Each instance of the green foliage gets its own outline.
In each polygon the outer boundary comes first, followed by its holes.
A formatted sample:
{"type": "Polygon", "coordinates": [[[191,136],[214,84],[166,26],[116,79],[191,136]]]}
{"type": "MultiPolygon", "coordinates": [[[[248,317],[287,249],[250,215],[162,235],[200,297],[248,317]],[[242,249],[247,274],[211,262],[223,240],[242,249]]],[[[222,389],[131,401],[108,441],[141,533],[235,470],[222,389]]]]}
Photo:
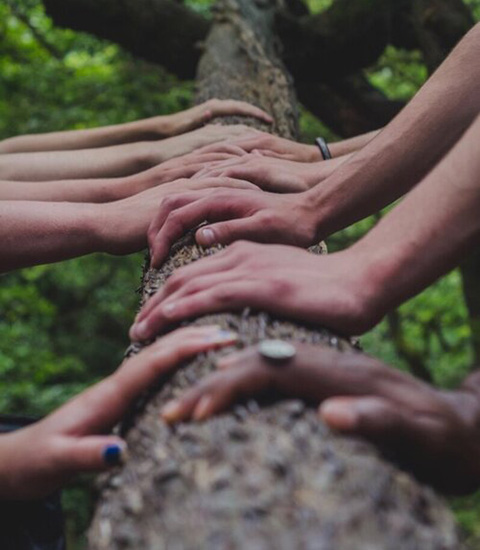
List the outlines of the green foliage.
{"type": "MultiPolygon", "coordinates": [[[[95,256],[50,266],[42,266],[2,276],[0,282],[0,412],[45,414],[88,385],[112,371],[120,362],[127,343],[127,330],[138,302],[134,290],[139,284],[141,254],[124,259],[95,256]]],[[[161,69],[133,58],[116,46],[84,34],[55,28],[45,15],[40,0],[9,0],[0,4],[0,139],[13,135],[111,124],[183,109],[191,102],[193,87],[191,83],[181,83],[161,69]]],[[[455,385],[466,373],[471,363],[470,336],[458,272],[454,272],[401,308],[398,312],[405,341],[421,356],[437,383],[447,387],[455,385]]],[[[367,71],[368,78],[391,98],[409,100],[426,79],[427,73],[419,53],[402,51],[389,47],[374,67],[367,71]]],[[[362,340],[366,351],[407,370],[409,364],[399,356],[388,323],[384,322],[362,340]]],[[[70,538],[74,539],[87,521],[89,496],[81,485],[68,492],[66,500],[70,538]]],[[[461,521],[469,532],[480,538],[478,523],[479,496],[454,503],[461,521]]],[[[376,221],[372,217],[328,239],[331,251],[343,248],[360,238],[376,221]]],[[[303,111],[301,123],[304,140],[310,142],[319,134],[334,140],[332,133],[309,113],[303,111]]],[[[188,0],[188,5],[209,16],[212,0],[188,0]]],[[[333,0],[309,0],[308,5],[314,13],[327,9],[333,0]]],[[[466,1],[480,18],[480,0],[466,1]]]]}

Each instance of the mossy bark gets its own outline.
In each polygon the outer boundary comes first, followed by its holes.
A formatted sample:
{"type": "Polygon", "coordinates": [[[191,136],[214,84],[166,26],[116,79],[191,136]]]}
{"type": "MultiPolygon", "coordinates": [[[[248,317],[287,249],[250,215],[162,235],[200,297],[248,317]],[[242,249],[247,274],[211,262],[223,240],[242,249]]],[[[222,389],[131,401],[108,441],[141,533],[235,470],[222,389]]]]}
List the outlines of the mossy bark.
{"type": "MultiPolygon", "coordinates": [[[[454,520],[442,499],[382,458],[371,445],[355,439],[338,437],[322,426],[315,411],[296,401],[247,402],[230,412],[201,424],[184,424],[171,429],[159,420],[159,407],[210,372],[217,356],[229,350],[198,356],[145,395],[120,428],[130,447],[130,459],[125,466],[99,480],[101,492],[89,536],[91,550],[230,549],[291,549],[391,550],[406,549],[437,550],[459,549],[454,520]]],[[[246,99],[264,107],[276,116],[275,131],[284,136],[295,136],[297,120],[295,103],[289,78],[277,58],[272,27],[274,6],[267,0],[222,0],[198,71],[198,100],[216,96],[246,99]]],[[[195,324],[215,323],[239,332],[242,347],[270,337],[349,349],[352,344],[317,326],[305,326],[246,309],[242,312],[213,315],[196,320],[195,324]]],[[[189,234],[173,248],[169,258],[159,271],[145,269],[142,292],[143,302],[158,289],[175,269],[218,251],[200,249],[189,234]]],[[[128,353],[137,353],[139,346],[132,346],[128,353]]],[[[311,252],[322,253],[322,245],[311,252]]]]}

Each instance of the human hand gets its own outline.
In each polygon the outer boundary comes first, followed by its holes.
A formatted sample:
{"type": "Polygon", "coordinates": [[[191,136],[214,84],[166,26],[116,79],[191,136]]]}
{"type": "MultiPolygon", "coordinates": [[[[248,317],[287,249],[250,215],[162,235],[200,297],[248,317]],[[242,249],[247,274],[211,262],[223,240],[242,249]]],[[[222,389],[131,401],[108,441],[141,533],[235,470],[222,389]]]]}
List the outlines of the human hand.
{"type": "MultiPolygon", "coordinates": [[[[321,160],[321,156],[317,147],[312,145],[307,145],[273,135],[266,132],[257,132],[252,136],[235,136],[231,137],[229,143],[238,146],[248,153],[255,152],[265,156],[300,162],[313,162],[321,160]]],[[[205,152],[213,152],[221,150],[221,145],[213,144],[205,152]]]]}
{"type": "Polygon", "coordinates": [[[189,230],[194,228],[207,219],[211,223],[196,232],[196,241],[203,246],[210,246],[214,244],[228,244],[236,240],[245,239],[261,242],[293,244],[297,246],[306,247],[314,243],[316,235],[317,213],[307,195],[299,193],[282,195],[241,189],[207,190],[192,193],[178,194],[166,197],[159,206],[158,211],[148,231],[148,237],[153,267],[160,266],[174,242],[189,230]]]}
{"type": "Polygon", "coordinates": [[[171,199],[175,196],[191,195],[189,193],[204,191],[208,194],[217,188],[225,186],[232,190],[259,190],[256,186],[248,182],[226,178],[207,178],[195,180],[184,179],[158,186],[120,200],[99,205],[89,205],[95,225],[94,233],[98,242],[95,243],[95,251],[118,255],[134,253],[147,247],[147,232],[152,220],[156,217],[160,204],[167,198],[171,199]]]}
{"type": "Polygon", "coordinates": [[[207,350],[234,343],[236,339],[236,334],[223,331],[217,326],[180,329],[164,337],[145,349],[138,355],[125,361],[117,371],[107,378],[79,395],[44,419],[28,427],[0,437],[0,498],[18,500],[39,498],[47,495],[64,484],[76,473],[88,471],[100,471],[119,465],[126,456],[126,444],[119,437],[107,435],[118,421],[122,418],[142,392],[148,388],[162,375],[172,370],[189,357],[207,350]]]}
{"type": "Polygon", "coordinates": [[[268,124],[272,124],[273,120],[271,116],[261,109],[244,101],[230,100],[210,99],[210,100],[186,110],[174,114],[161,117],[162,123],[163,133],[170,136],[178,135],[187,132],[204,125],[216,117],[227,116],[243,116],[256,118],[268,124]]]}
{"type": "Polygon", "coordinates": [[[381,447],[394,453],[394,457],[414,472],[421,479],[449,493],[461,494],[477,490],[480,484],[480,411],[478,394],[463,388],[453,392],[440,391],[408,375],[383,364],[379,361],[358,353],[344,352],[303,344],[295,344],[297,351],[295,358],[287,364],[277,365],[267,362],[254,347],[222,358],[218,362],[219,372],[212,374],[163,409],[162,416],[169,424],[190,419],[203,420],[228,408],[238,400],[251,398],[274,392],[282,397],[302,399],[315,406],[320,405],[319,414],[330,427],[345,434],[365,437],[381,447]]]}
{"type": "Polygon", "coordinates": [[[212,177],[229,177],[249,181],[257,185],[264,190],[273,192],[292,193],[306,191],[327,177],[332,172],[328,168],[328,161],[309,163],[288,160],[272,157],[266,157],[256,153],[249,153],[242,156],[235,156],[228,159],[209,162],[193,176],[193,178],[212,177]]]}
{"type": "MultiPolygon", "coordinates": [[[[230,125],[210,124],[196,130],[191,131],[187,133],[156,142],[147,142],[141,146],[147,148],[149,161],[152,167],[153,166],[172,158],[182,156],[209,145],[220,142],[228,142],[228,148],[230,149],[236,139],[251,139],[261,132],[247,126],[239,124],[235,125],[230,125]]],[[[218,151],[214,149],[210,150],[202,150],[209,153],[222,152],[226,149],[221,146],[218,151]]]]}
{"type": "Polygon", "coordinates": [[[123,195],[117,198],[126,197],[165,183],[192,177],[199,172],[207,165],[211,163],[227,161],[238,158],[246,153],[241,149],[232,145],[225,145],[224,150],[220,152],[212,153],[204,153],[202,148],[195,150],[188,154],[165,161],[150,169],[126,178],[122,182],[122,186],[124,191],[123,195]]]}
{"type": "Polygon", "coordinates": [[[361,334],[378,322],[382,315],[378,307],[374,286],[362,261],[347,251],[322,257],[297,248],[277,245],[262,245],[246,242],[237,242],[215,255],[195,262],[176,271],[165,284],[143,307],[130,331],[131,340],[146,340],[173,323],[215,312],[241,310],[248,307],[273,313],[286,317],[329,327],[343,334],[361,334]]]}

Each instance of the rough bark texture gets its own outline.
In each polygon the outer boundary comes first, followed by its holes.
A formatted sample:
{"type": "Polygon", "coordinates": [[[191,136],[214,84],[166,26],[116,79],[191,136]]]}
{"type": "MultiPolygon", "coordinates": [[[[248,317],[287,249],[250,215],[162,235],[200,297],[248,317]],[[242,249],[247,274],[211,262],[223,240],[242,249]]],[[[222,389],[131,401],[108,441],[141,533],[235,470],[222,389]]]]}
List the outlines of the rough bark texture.
{"type": "MultiPolygon", "coordinates": [[[[231,549],[379,549],[459,550],[453,518],[441,499],[381,458],[371,446],[357,440],[334,436],[319,421],[314,411],[295,401],[278,402],[277,395],[260,404],[249,402],[234,411],[199,425],[185,424],[172,429],[159,422],[160,406],[212,370],[216,352],[198,357],[151,391],[125,421],[121,429],[129,444],[131,456],[126,466],[101,479],[101,494],[90,532],[90,550],[231,549]]],[[[224,0],[206,45],[206,52],[199,69],[199,100],[212,96],[239,97],[253,101],[276,114],[276,130],[283,135],[294,136],[296,129],[295,107],[288,78],[274,55],[275,46],[271,26],[273,7],[268,2],[254,3],[250,0],[224,0]]],[[[201,324],[214,322],[240,333],[241,347],[269,337],[347,348],[351,344],[318,327],[307,327],[246,310],[240,314],[213,315],[194,321],[201,324]]],[[[174,270],[203,256],[215,253],[218,249],[202,250],[192,243],[192,237],[188,236],[173,248],[169,259],[159,271],[146,270],[143,280],[143,301],[156,291],[174,270]]]]}

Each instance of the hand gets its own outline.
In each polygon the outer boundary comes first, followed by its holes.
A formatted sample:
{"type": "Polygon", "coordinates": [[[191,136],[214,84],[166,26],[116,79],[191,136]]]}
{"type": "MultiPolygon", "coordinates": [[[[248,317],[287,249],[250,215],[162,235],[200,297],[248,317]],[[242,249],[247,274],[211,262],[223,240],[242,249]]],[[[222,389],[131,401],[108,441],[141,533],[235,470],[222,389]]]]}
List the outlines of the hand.
{"type": "MultiPolygon", "coordinates": [[[[144,154],[151,166],[154,166],[169,159],[187,154],[198,149],[215,143],[238,139],[251,139],[261,132],[244,125],[229,125],[211,124],[179,136],[175,136],[158,142],[148,142],[141,144],[142,148],[146,148],[148,153],[144,154]]],[[[213,153],[219,151],[211,150],[204,150],[203,152],[213,153]]],[[[235,145],[233,141],[227,146],[235,145]]],[[[224,147],[220,152],[225,151],[224,147]]]]}
{"type": "Polygon", "coordinates": [[[228,161],[246,154],[243,150],[232,145],[225,145],[224,151],[216,153],[203,153],[201,148],[182,156],[173,158],[161,163],[150,169],[121,180],[122,192],[117,198],[124,198],[140,192],[165,183],[192,177],[210,163],[228,161]]]}
{"type": "Polygon", "coordinates": [[[375,325],[381,318],[375,299],[375,290],[367,271],[363,266],[368,264],[347,251],[324,257],[316,256],[306,251],[291,247],[237,242],[226,250],[182,268],[175,272],[166,283],[146,304],[139,314],[129,334],[132,340],[148,339],[170,324],[215,312],[239,310],[249,307],[274,313],[286,317],[329,327],[345,334],[360,334],[375,325]]]}
{"type": "MultiPolygon", "coordinates": [[[[247,153],[256,152],[264,156],[271,157],[300,162],[311,162],[320,161],[322,158],[317,147],[300,143],[273,135],[265,132],[258,132],[253,136],[239,136],[230,138],[230,143],[241,148],[247,153]]],[[[207,152],[216,152],[218,145],[213,145],[207,149],[207,152]]]]}
{"type": "Polygon", "coordinates": [[[81,394],[43,420],[28,427],[0,437],[0,499],[36,499],[47,495],[64,484],[78,472],[104,470],[120,464],[125,457],[126,444],[116,436],[107,435],[143,391],[150,387],[159,377],[175,368],[183,361],[196,354],[216,347],[232,344],[237,339],[235,334],[223,331],[217,327],[183,328],[162,338],[133,358],[128,360],[112,375],[81,394]]]}
{"type": "Polygon", "coordinates": [[[249,116],[260,120],[268,124],[273,124],[273,118],[261,109],[243,101],[212,99],[201,104],[180,112],[160,118],[167,119],[167,130],[162,133],[172,136],[181,134],[192,130],[206,124],[211,120],[217,117],[226,116],[249,116]]]}
{"type": "Polygon", "coordinates": [[[96,251],[119,255],[131,254],[147,247],[147,231],[158,210],[160,204],[165,197],[183,196],[187,192],[198,192],[198,190],[205,190],[210,192],[216,188],[225,186],[231,189],[258,190],[252,183],[224,178],[209,178],[201,180],[192,180],[186,179],[180,180],[152,188],[124,199],[99,205],[91,205],[92,212],[96,227],[95,233],[99,242],[95,244],[96,251]]]}
{"type": "Polygon", "coordinates": [[[228,244],[236,240],[245,239],[261,242],[293,244],[297,246],[306,247],[315,242],[317,225],[317,213],[307,195],[302,193],[282,195],[248,190],[207,190],[166,197],[159,207],[157,214],[148,231],[148,237],[153,267],[160,266],[174,242],[190,229],[194,228],[204,221],[215,222],[197,231],[196,240],[201,246],[210,246],[217,243],[228,244]]]}
{"type": "Polygon", "coordinates": [[[211,177],[227,177],[249,181],[258,185],[261,189],[272,192],[287,193],[294,193],[306,191],[324,179],[329,174],[325,174],[325,167],[329,161],[324,161],[316,163],[306,163],[276,158],[265,157],[257,153],[252,153],[241,156],[235,156],[228,159],[209,162],[192,177],[196,178],[211,177]]]}
{"type": "Polygon", "coordinates": [[[225,410],[238,400],[250,398],[274,391],[284,397],[300,398],[315,406],[321,404],[319,411],[321,417],[330,427],[349,435],[362,436],[394,453],[395,458],[415,472],[422,479],[447,492],[459,494],[473,491],[480,486],[480,412],[478,395],[464,389],[454,392],[440,391],[406,374],[391,368],[374,359],[358,353],[345,353],[303,344],[295,344],[298,354],[288,365],[278,366],[270,364],[253,348],[220,359],[218,363],[219,372],[209,376],[179,399],[168,404],[163,410],[163,418],[170,423],[192,418],[202,420],[225,410]]]}

